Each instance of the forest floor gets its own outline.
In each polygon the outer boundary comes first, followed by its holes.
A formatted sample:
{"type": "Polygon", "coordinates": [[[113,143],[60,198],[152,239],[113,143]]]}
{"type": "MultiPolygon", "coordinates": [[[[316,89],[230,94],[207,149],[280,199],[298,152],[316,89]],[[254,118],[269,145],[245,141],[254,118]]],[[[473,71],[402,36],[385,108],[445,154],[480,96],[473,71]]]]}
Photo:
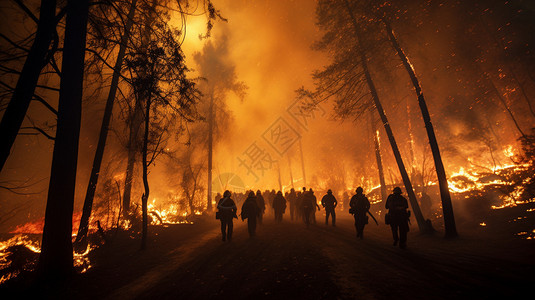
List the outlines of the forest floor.
{"type": "Polygon", "coordinates": [[[36,287],[23,281],[0,289],[0,295],[10,295],[19,299],[30,297],[61,299],[479,299],[510,299],[532,294],[535,281],[535,239],[520,238],[519,232],[532,232],[535,226],[534,202],[522,206],[493,211],[485,221],[488,226],[479,226],[479,220],[458,222],[459,239],[445,239],[440,231],[430,236],[420,234],[415,223],[411,226],[407,250],[392,246],[391,230],[379,220],[379,226],[371,222],[366,226],[364,240],[356,239],[353,219],[345,213],[338,212],[337,226],[325,226],[323,211],[317,213],[318,223],[307,228],[302,222],[292,221],[287,214],[282,223],[274,223],[272,215],[267,215],[263,225],[259,226],[255,237],[249,239],[246,223],[236,219],[232,242],[222,242],[219,224],[215,219],[205,218],[192,225],[151,226],[148,247],[144,251],[139,250],[139,239],[119,234],[110,242],[93,251],[90,256],[92,267],[86,272],[61,285],[36,287]]]}

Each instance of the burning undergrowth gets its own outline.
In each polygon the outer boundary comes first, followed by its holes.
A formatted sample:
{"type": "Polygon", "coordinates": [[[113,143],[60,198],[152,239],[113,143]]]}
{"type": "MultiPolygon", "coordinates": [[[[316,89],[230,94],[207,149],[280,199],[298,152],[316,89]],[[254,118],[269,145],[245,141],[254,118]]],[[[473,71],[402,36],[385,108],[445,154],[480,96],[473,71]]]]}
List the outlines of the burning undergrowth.
{"type": "MultiPolygon", "coordinates": [[[[0,285],[12,279],[34,272],[37,268],[38,261],[41,250],[41,242],[44,218],[26,223],[17,226],[7,234],[0,235],[0,285]]],[[[133,239],[139,238],[141,230],[141,213],[136,205],[127,218],[116,218],[116,222],[110,222],[110,217],[108,213],[93,216],[90,224],[88,238],[89,242],[85,248],[77,252],[73,250],[73,266],[76,273],[84,273],[92,268],[91,253],[104,244],[111,241],[122,231],[126,233],[133,239]],[[104,220],[103,224],[104,229],[101,225],[100,220],[104,220]]],[[[149,221],[152,226],[163,226],[184,224],[189,225],[194,224],[194,219],[201,215],[201,211],[195,211],[191,214],[185,212],[175,205],[160,205],[154,200],[149,205],[149,221]]],[[[74,213],[73,218],[73,233],[72,237],[74,242],[80,221],[81,213],[74,213]]]]}

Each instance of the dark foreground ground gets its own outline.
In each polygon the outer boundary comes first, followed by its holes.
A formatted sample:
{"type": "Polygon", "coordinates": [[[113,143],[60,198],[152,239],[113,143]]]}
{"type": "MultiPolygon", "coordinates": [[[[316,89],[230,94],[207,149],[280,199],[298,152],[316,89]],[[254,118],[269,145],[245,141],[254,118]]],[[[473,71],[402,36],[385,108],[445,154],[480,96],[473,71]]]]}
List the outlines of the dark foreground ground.
{"type": "Polygon", "coordinates": [[[287,215],[282,223],[275,223],[269,215],[255,238],[248,238],[245,223],[235,220],[235,233],[232,242],[221,242],[219,224],[211,218],[199,221],[195,225],[157,226],[151,227],[151,240],[146,251],[139,251],[139,240],[119,235],[111,242],[93,252],[91,270],[61,285],[33,288],[26,283],[15,284],[0,289],[1,294],[18,300],[29,297],[61,299],[302,299],[511,299],[533,294],[535,279],[535,241],[522,239],[514,235],[519,226],[535,228],[534,217],[524,219],[520,225],[513,221],[516,215],[526,211],[525,206],[516,213],[512,210],[496,214],[495,218],[503,218],[497,225],[467,227],[459,223],[460,238],[456,239],[443,239],[441,232],[434,235],[419,235],[416,225],[412,225],[407,249],[403,250],[392,246],[389,228],[380,222],[379,226],[371,223],[366,227],[364,240],[357,240],[351,218],[339,212],[337,227],[324,226],[322,212],[318,213],[319,223],[307,229],[302,223],[289,221],[287,215]]]}

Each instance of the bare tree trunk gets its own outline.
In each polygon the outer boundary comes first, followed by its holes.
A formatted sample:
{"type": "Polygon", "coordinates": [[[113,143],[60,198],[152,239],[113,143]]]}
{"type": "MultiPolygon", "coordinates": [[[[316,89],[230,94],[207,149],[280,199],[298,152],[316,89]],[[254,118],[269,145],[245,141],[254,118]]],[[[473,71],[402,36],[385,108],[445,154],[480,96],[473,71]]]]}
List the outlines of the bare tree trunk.
{"type": "Polygon", "coordinates": [[[389,37],[393,47],[396,51],[410,77],[416,93],[427,133],[429,142],[433,156],[441,197],[445,228],[445,237],[457,237],[458,235],[456,228],[452,204],[447,179],[438,144],[425,100],[420,85],[413,68],[398,42],[389,23],[384,18],[383,20],[389,37]]]}
{"type": "Polygon", "coordinates": [[[386,201],[388,194],[386,189],[386,185],[384,177],[384,173],[381,154],[380,150],[380,146],[378,132],[376,126],[375,119],[371,110],[370,112],[370,120],[374,138],[374,149],[378,171],[379,178],[381,187],[381,199],[382,201],[386,201]]]}
{"type": "Polygon", "coordinates": [[[138,140],[139,132],[142,121],[142,109],[140,101],[138,97],[136,97],[133,114],[129,123],[130,131],[128,145],[128,154],[127,165],[125,175],[125,186],[123,194],[123,219],[129,219],[131,196],[131,192],[133,180],[136,157],[138,150],[138,140]]]}
{"type": "Polygon", "coordinates": [[[302,168],[303,182],[303,187],[306,187],[306,178],[305,167],[303,151],[302,140],[302,138],[299,139],[299,144],[301,159],[302,168]]]}
{"type": "Polygon", "coordinates": [[[89,0],[71,0],[67,2],[68,9],[66,19],[65,35],[62,65],[56,138],[54,147],[44,227],[42,241],[42,250],[40,255],[38,269],[42,278],[66,277],[71,274],[73,265],[72,230],[72,218],[75,188],[81,116],[81,110],[84,68],[84,60],[89,4],[89,0]]]}
{"type": "Polygon", "coordinates": [[[395,157],[402,178],[420,231],[426,233],[431,232],[432,230],[425,221],[422,214],[418,203],[409,177],[404,164],[388,120],[386,116],[370,73],[368,68],[366,55],[362,46],[362,38],[360,34],[360,29],[347,0],[344,0],[349,14],[352,20],[358,42],[357,46],[358,48],[360,59],[369,89],[376,108],[381,118],[395,157]]]}
{"type": "Polygon", "coordinates": [[[522,129],[521,128],[512,111],[501,94],[496,87],[494,83],[488,75],[489,74],[485,74],[485,76],[493,90],[504,107],[508,113],[516,128],[522,137],[525,138],[526,136],[522,129]]]}
{"type": "MultiPolygon", "coordinates": [[[[125,184],[125,190],[123,196],[124,217],[129,218],[130,211],[131,193],[135,160],[137,152],[138,140],[138,136],[140,127],[143,122],[143,97],[139,93],[136,96],[133,115],[130,121],[130,134],[128,148],[129,153],[127,165],[125,184]]],[[[157,0],[153,0],[149,9],[148,8],[149,13],[145,17],[143,26],[145,27],[141,37],[142,48],[147,47],[147,42],[150,37],[151,27],[155,17],[155,9],[157,4],[157,0]]]]}
{"type": "Polygon", "coordinates": [[[0,172],[9,156],[19,130],[22,124],[35,90],[41,70],[46,64],[46,57],[49,50],[49,45],[53,38],[55,33],[55,23],[56,0],[42,0],[40,8],[40,16],[34,41],[31,47],[19,77],[11,99],[3,115],[0,125],[0,158],[0,172]]]}
{"type": "Polygon", "coordinates": [[[111,82],[103,118],[98,142],[95,154],[89,182],[85,197],[83,209],[78,232],[74,245],[76,252],[83,253],[87,247],[87,236],[89,221],[91,214],[94,196],[98,180],[105,147],[116,94],[123,61],[133,21],[137,0],[133,0],[130,7],[124,33],[121,38],[121,43],[114,68],[111,82]]]}
{"type": "Polygon", "coordinates": [[[292,170],[291,163],[291,159],[289,153],[287,153],[287,157],[288,161],[289,172],[291,183],[291,187],[294,188],[294,182],[292,170]]]}
{"type": "Polygon", "coordinates": [[[208,168],[207,173],[208,171],[207,194],[207,211],[212,212],[212,180],[213,146],[213,121],[214,115],[213,111],[214,101],[213,89],[210,97],[209,114],[208,126],[209,124],[208,143],[208,168]]]}
{"type": "Polygon", "coordinates": [[[148,210],[147,212],[148,199],[150,191],[149,187],[148,178],[148,163],[147,159],[149,130],[150,116],[151,97],[149,93],[146,101],[144,135],[143,141],[142,158],[143,176],[144,192],[142,196],[142,238],[141,249],[145,249],[148,231],[148,210]]]}

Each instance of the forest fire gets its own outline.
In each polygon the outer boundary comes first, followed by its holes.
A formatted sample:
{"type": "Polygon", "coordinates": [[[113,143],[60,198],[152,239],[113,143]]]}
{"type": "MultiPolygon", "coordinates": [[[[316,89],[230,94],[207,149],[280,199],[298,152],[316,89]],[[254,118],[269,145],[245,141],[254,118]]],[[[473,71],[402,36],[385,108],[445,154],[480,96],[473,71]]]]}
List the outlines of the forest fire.
{"type": "MultiPolygon", "coordinates": [[[[0,241],[0,284],[8,280],[16,277],[22,272],[27,272],[34,271],[36,267],[39,254],[41,253],[41,248],[40,241],[35,239],[41,239],[39,235],[16,234],[15,236],[5,241],[0,241]]],[[[96,247],[88,244],[86,251],[82,253],[73,252],[73,267],[80,273],[84,273],[91,268],[91,264],[87,254],[96,247]]]]}
{"type": "Polygon", "coordinates": [[[400,289],[411,299],[487,298],[500,294],[509,295],[534,281],[535,201],[535,41],[533,34],[535,11],[529,1],[332,0],[256,1],[218,0],[128,0],[106,1],[78,0],[14,0],[0,6],[0,156],[0,295],[4,289],[26,299],[25,289],[48,298],[128,299],[175,298],[210,299],[255,298],[392,299],[400,289]],[[391,282],[392,274],[397,274],[390,290],[376,283],[391,282]],[[494,281],[503,283],[498,292],[492,290],[494,281]]]}
{"type": "MultiPolygon", "coordinates": [[[[156,198],[148,206],[149,214],[153,216],[151,224],[156,225],[182,224],[195,224],[187,219],[189,215],[187,211],[181,210],[177,204],[171,203],[167,207],[163,207],[160,205],[156,206],[156,198]]],[[[201,215],[203,212],[196,210],[193,215],[201,215]]]]}

